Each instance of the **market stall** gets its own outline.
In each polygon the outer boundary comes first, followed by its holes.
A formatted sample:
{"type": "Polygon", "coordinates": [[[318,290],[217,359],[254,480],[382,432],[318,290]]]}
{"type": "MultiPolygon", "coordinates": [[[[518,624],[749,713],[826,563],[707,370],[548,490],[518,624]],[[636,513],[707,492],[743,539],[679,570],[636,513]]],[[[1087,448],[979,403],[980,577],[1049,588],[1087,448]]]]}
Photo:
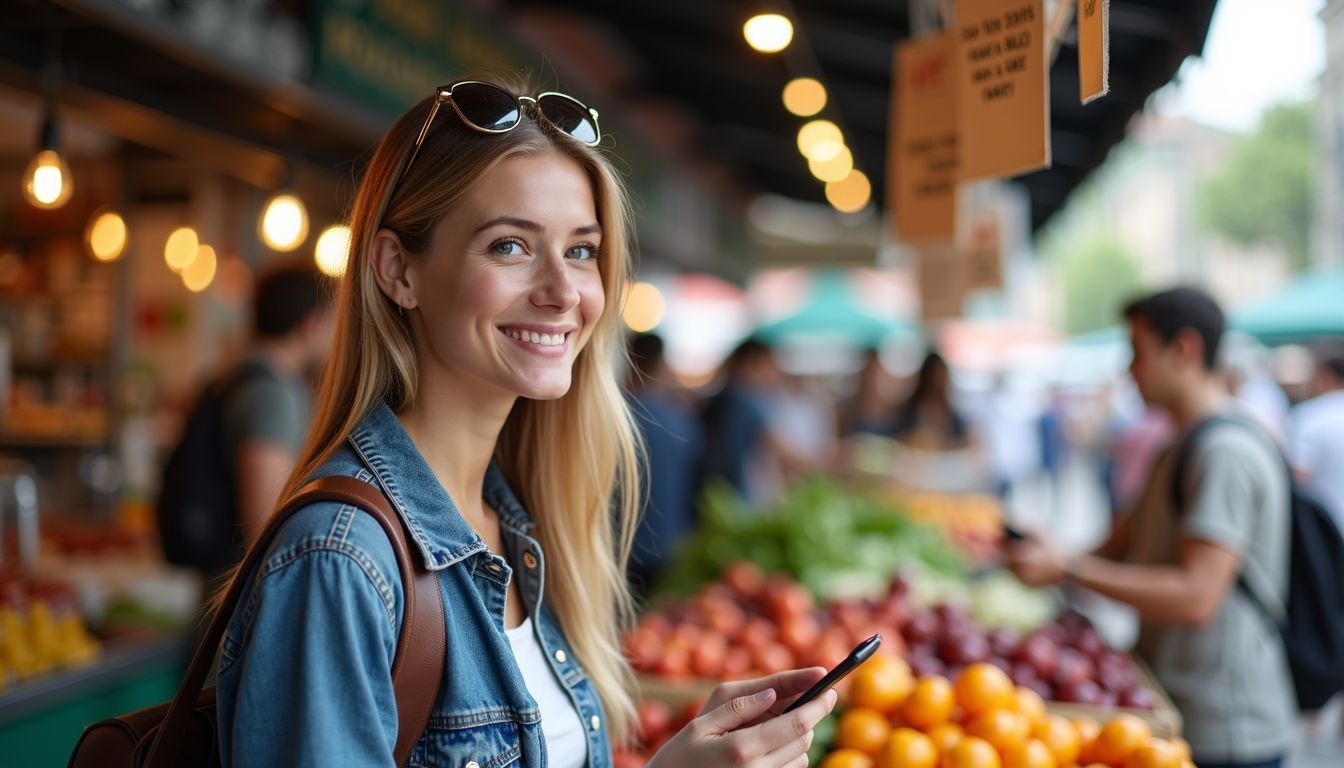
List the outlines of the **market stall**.
{"type": "Polygon", "coordinates": [[[691,716],[719,681],[753,677],[802,666],[834,667],[861,640],[879,632],[884,638],[879,654],[839,687],[842,702],[831,722],[819,728],[813,760],[837,750],[857,749],[875,759],[896,727],[936,740],[941,728],[979,737],[1004,756],[1035,738],[1074,756],[1086,749],[1105,750],[1109,741],[1129,739],[1158,750],[1180,749],[1181,717],[1146,667],[1124,650],[1109,648],[1089,620],[1054,592],[1026,588],[1005,571],[969,565],[965,550],[952,542],[951,527],[918,521],[947,502],[925,500],[918,515],[888,494],[854,490],[824,479],[798,486],[771,508],[751,508],[722,488],[707,497],[700,531],[683,545],[642,618],[626,639],[625,649],[639,675],[647,749],[672,732],[677,716],[691,716]]]}

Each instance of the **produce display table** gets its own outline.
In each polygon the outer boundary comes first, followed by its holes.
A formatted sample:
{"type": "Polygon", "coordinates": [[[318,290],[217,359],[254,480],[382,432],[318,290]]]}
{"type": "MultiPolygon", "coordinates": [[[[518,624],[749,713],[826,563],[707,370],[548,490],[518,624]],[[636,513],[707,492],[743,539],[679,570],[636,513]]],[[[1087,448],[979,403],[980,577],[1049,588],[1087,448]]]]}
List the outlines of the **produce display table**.
{"type": "Polygon", "coordinates": [[[1138,676],[1139,686],[1151,692],[1155,700],[1151,710],[1116,707],[1100,707],[1051,701],[1045,701],[1048,711],[1068,717],[1086,717],[1100,722],[1122,713],[1134,715],[1148,723],[1154,736],[1161,738],[1173,738],[1181,736],[1183,722],[1180,714],[1149,668],[1136,656],[1130,657],[1138,676]]]}
{"type": "MultiPolygon", "coordinates": [[[[1045,701],[1047,711],[1070,718],[1083,717],[1102,722],[1121,714],[1131,714],[1147,722],[1151,728],[1154,736],[1162,738],[1174,738],[1181,735],[1182,719],[1171,700],[1148,668],[1139,658],[1130,656],[1138,674],[1139,684],[1153,694],[1155,702],[1151,710],[1122,707],[1101,707],[1053,701],[1045,701]]],[[[695,678],[679,680],[670,680],[647,674],[639,674],[636,679],[640,698],[661,702],[674,711],[679,711],[691,703],[703,701],[719,682],[695,678]]]]}
{"type": "Polygon", "coordinates": [[[173,697],[184,671],[193,638],[186,634],[170,634],[138,640],[108,643],[99,662],[84,668],[55,673],[11,686],[0,693],[0,753],[3,764],[36,768],[65,765],[71,750],[86,725],[94,721],[158,703],[173,697]]]}

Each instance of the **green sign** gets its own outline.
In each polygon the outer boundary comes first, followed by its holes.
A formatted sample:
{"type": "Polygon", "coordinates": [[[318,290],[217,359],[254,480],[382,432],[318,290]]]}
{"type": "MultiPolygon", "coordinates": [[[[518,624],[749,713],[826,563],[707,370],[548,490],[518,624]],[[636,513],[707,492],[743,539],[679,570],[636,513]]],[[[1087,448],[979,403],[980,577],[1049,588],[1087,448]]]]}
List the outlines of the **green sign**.
{"type": "Polygon", "coordinates": [[[431,93],[435,87],[469,73],[488,71],[519,71],[524,58],[502,30],[494,29],[479,14],[458,4],[437,0],[320,0],[312,5],[312,29],[316,79],[321,83],[389,115],[398,113],[431,93]]]}

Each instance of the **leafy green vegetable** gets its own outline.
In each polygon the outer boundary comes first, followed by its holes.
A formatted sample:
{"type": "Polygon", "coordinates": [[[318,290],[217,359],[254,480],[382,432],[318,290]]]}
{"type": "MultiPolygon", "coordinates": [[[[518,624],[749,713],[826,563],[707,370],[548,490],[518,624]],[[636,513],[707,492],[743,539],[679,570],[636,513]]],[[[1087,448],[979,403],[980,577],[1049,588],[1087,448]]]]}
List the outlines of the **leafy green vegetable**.
{"type": "Polygon", "coordinates": [[[869,595],[881,592],[895,573],[912,565],[924,572],[949,578],[964,579],[967,567],[962,556],[937,529],[913,523],[894,502],[873,494],[848,490],[827,478],[813,478],[793,487],[773,508],[763,509],[746,504],[726,483],[708,488],[702,499],[700,526],[696,533],[682,544],[655,592],[659,596],[688,595],[703,583],[717,579],[725,567],[735,560],[750,560],[768,572],[782,571],[794,577],[823,599],[869,595]]]}

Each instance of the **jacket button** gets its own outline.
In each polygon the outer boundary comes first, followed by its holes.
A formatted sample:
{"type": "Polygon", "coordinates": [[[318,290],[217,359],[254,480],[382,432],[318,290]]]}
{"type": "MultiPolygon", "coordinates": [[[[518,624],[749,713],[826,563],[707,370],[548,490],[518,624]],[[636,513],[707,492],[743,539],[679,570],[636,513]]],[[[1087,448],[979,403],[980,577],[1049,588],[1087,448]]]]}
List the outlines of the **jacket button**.
{"type": "Polygon", "coordinates": [[[566,662],[567,658],[567,654],[562,650],[555,650],[554,657],[557,662],[562,664],[566,662]]]}
{"type": "Polygon", "coordinates": [[[523,559],[525,566],[529,569],[535,569],[538,564],[537,558],[529,551],[523,553],[523,559]]]}
{"type": "Polygon", "coordinates": [[[596,731],[600,729],[601,725],[601,720],[599,716],[593,715],[590,720],[590,724],[591,730],[596,731]]]}

